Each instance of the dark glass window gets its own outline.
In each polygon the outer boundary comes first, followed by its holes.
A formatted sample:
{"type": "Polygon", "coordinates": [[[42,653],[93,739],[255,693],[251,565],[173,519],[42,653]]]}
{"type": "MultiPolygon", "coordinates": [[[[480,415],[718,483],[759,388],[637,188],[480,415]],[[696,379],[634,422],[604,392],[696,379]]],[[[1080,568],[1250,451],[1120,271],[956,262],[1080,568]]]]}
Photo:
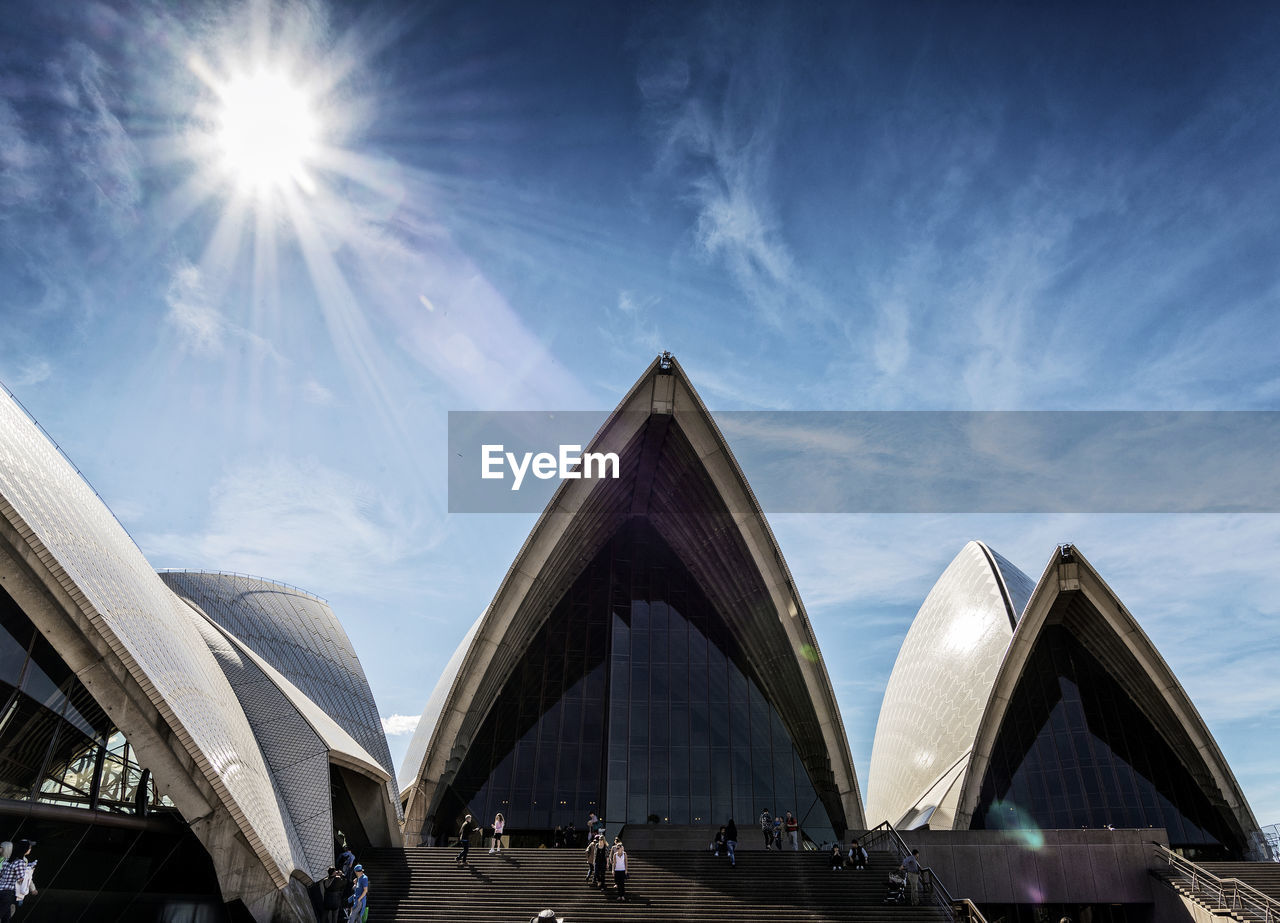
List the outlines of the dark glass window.
{"type": "Polygon", "coordinates": [[[814,839],[833,838],[832,827],[777,711],[762,693],[759,681],[725,623],[681,561],[646,521],[627,523],[584,570],[553,611],[494,704],[456,778],[444,812],[466,810],[488,822],[500,809],[513,829],[582,822],[587,811],[603,809],[611,827],[658,818],[659,822],[708,824],[734,818],[741,829],[749,829],[762,808],[797,813],[814,839]],[[609,628],[581,658],[564,653],[594,620],[609,628]],[[586,674],[597,675],[608,699],[582,697],[586,674]],[[494,770],[513,750],[517,757],[513,773],[494,770]],[[571,751],[579,757],[575,768],[562,756],[571,751]]]}
{"type": "Polygon", "coordinates": [[[85,687],[12,598],[0,588],[0,798],[126,813],[137,811],[139,788],[146,784],[144,802],[149,806],[172,807],[167,797],[158,799],[154,783],[138,764],[127,740],[119,733],[85,687]]]}
{"type": "Polygon", "coordinates": [[[1204,855],[1238,854],[1242,847],[1223,814],[1215,808],[1156,729],[1098,660],[1066,628],[1050,625],[1036,643],[999,732],[983,782],[972,826],[976,829],[1106,827],[1165,827],[1172,846],[1204,855]]]}

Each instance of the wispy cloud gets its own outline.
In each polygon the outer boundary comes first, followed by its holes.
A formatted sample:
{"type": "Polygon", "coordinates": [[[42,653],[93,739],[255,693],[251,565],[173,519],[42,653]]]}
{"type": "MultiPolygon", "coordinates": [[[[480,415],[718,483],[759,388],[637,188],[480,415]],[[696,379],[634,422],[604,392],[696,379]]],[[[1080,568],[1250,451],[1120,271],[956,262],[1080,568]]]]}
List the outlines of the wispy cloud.
{"type": "Polygon", "coordinates": [[[47,359],[35,356],[29,356],[18,360],[15,370],[8,378],[9,383],[15,387],[24,387],[38,384],[47,380],[53,375],[53,366],[47,359]]]}
{"type": "Polygon", "coordinates": [[[637,359],[637,354],[650,356],[655,355],[663,349],[663,343],[654,314],[659,301],[657,296],[641,296],[632,291],[623,290],[618,293],[616,305],[604,307],[603,321],[598,328],[600,334],[610,345],[611,350],[621,359],[632,360],[637,359]]]}
{"type": "Polygon", "coordinates": [[[394,714],[382,717],[382,724],[385,734],[389,736],[403,736],[412,734],[416,729],[420,719],[421,715],[409,715],[394,714]]]}
{"type": "Polygon", "coordinates": [[[67,119],[61,141],[64,154],[74,166],[81,187],[118,230],[126,229],[141,199],[141,178],[142,156],[115,111],[117,83],[100,57],[81,42],[70,42],[60,57],[50,64],[51,95],[74,116],[67,119]]]}
{"type": "Polygon", "coordinates": [[[193,354],[211,358],[221,357],[226,354],[229,341],[238,341],[248,345],[258,357],[286,364],[286,360],[267,339],[252,331],[231,322],[212,302],[206,290],[202,270],[185,260],[175,265],[165,296],[168,309],[166,321],[178,337],[179,347],[193,354]]]}
{"type": "Polygon", "coordinates": [[[334,396],[331,390],[314,379],[307,379],[302,386],[302,392],[304,399],[311,403],[319,405],[331,405],[334,401],[334,396]]]}
{"type": "Polygon", "coordinates": [[[397,581],[394,571],[421,544],[429,546],[429,540],[415,531],[416,524],[407,520],[392,499],[357,479],[314,461],[299,461],[276,457],[262,462],[240,464],[228,471],[211,490],[208,522],[200,530],[184,533],[145,533],[138,536],[139,543],[157,565],[217,569],[257,574],[291,582],[324,596],[343,590],[383,589],[397,581]]]}
{"type": "Polygon", "coordinates": [[[8,208],[21,203],[30,203],[38,197],[41,188],[40,167],[47,153],[31,140],[24,129],[19,114],[7,100],[0,98],[0,204],[8,208]]]}
{"type": "Polygon", "coordinates": [[[657,151],[655,172],[660,182],[675,186],[678,197],[692,209],[691,242],[702,258],[722,266],[762,319],[778,327],[817,310],[822,299],[798,269],[770,190],[774,160],[781,140],[779,124],[784,97],[786,51],[779,39],[785,20],[749,24],[721,9],[699,20],[699,35],[684,42],[660,42],[639,68],[637,80],[652,127],[657,151]]]}

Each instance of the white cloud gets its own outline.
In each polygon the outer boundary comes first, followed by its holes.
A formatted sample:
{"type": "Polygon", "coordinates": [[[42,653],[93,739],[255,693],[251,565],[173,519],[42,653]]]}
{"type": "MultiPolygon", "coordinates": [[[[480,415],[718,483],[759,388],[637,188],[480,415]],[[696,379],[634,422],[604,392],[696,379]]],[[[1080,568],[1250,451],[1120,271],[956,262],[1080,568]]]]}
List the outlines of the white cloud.
{"type": "Polygon", "coordinates": [[[629,359],[640,353],[655,355],[663,350],[663,342],[653,315],[659,300],[656,296],[642,297],[631,291],[623,290],[618,293],[616,307],[604,309],[604,323],[597,328],[619,357],[629,359]]]}
{"type": "Polygon", "coordinates": [[[141,199],[141,154],[113,110],[111,94],[112,78],[102,60],[89,47],[73,41],[50,67],[51,92],[76,113],[67,123],[62,141],[62,149],[73,161],[84,192],[92,197],[99,208],[106,210],[118,227],[123,228],[141,199]]]}
{"type": "Polygon", "coordinates": [[[22,125],[19,115],[8,101],[0,98],[0,204],[11,206],[20,203],[30,203],[39,196],[40,184],[39,170],[45,154],[41,148],[30,140],[22,125]]]}
{"type": "Polygon", "coordinates": [[[166,319],[176,330],[184,348],[197,355],[216,356],[223,352],[227,325],[221,314],[208,304],[199,269],[189,263],[183,262],[176,267],[166,294],[166,299],[169,309],[166,319]]]}
{"type": "Polygon", "coordinates": [[[758,312],[770,325],[781,326],[797,314],[821,310],[821,295],[803,279],[785,238],[770,190],[772,167],[778,145],[784,86],[783,51],[772,28],[746,28],[733,18],[712,15],[707,20],[710,36],[695,48],[662,48],[655,58],[641,63],[637,80],[656,131],[658,176],[676,183],[679,196],[694,208],[692,235],[698,253],[708,261],[719,262],[758,312]],[[743,59],[751,59],[755,66],[743,66],[743,59]]]}
{"type": "Polygon", "coordinates": [[[314,379],[309,379],[302,385],[302,392],[304,399],[311,403],[321,405],[333,404],[334,398],[332,391],[314,379]]]}
{"type": "Polygon", "coordinates": [[[168,307],[166,321],[177,334],[181,348],[193,354],[216,359],[227,354],[229,342],[235,340],[246,343],[256,356],[286,365],[290,364],[265,337],[232,322],[214,306],[205,285],[203,270],[183,259],[174,267],[165,296],[168,307]]]}
{"type": "Polygon", "coordinates": [[[421,715],[406,715],[395,714],[381,718],[385,735],[392,736],[410,735],[415,731],[420,720],[421,715]]]}
{"type": "Polygon", "coordinates": [[[211,490],[208,525],[195,533],[139,534],[139,543],[157,565],[218,569],[256,574],[287,581],[327,597],[340,589],[385,589],[394,569],[416,545],[411,540],[412,527],[391,500],[355,478],[314,461],[296,461],[278,457],[256,464],[240,464],[226,473],[211,490]]]}
{"type": "Polygon", "coordinates": [[[29,357],[17,367],[16,373],[11,377],[11,384],[15,387],[23,387],[38,384],[49,379],[53,373],[53,367],[50,362],[43,358],[37,357],[29,357]]]}

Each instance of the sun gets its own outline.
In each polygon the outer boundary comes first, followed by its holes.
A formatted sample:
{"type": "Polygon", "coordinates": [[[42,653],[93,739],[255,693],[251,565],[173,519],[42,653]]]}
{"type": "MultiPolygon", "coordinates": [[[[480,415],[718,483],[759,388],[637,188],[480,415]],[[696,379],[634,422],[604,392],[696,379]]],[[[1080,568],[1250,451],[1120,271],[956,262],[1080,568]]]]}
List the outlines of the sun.
{"type": "Polygon", "coordinates": [[[313,102],[301,86],[294,82],[283,72],[259,70],[250,74],[234,77],[218,89],[219,111],[217,120],[216,143],[222,166],[235,186],[255,194],[290,191],[295,185],[308,193],[315,188],[309,172],[320,150],[320,123],[313,102]]]}

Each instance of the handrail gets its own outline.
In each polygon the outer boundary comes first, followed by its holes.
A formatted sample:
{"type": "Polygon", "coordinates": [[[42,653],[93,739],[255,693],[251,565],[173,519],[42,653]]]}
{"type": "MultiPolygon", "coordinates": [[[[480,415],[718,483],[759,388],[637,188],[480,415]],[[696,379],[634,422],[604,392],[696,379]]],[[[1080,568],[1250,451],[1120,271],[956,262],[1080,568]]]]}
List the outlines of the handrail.
{"type": "MultiPolygon", "coordinates": [[[[975,904],[967,898],[954,899],[931,867],[925,866],[920,870],[923,877],[927,872],[928,880],[931,884],[934,902],[947,912],[953,923],[988,923],[975,904]],[[957,911],[963,912],[963,918],[957,918],[957,911]]],[[[900,859],[911,854],[911,850],[890,822],[886,821],[867,831],[852,842],[866,848],[866,844],[882,838],[887,839],[895,848],[900,859]]]]}
{"type": "Polygon", "coordinates": [[[1221,878],[1209,870],[1174,852],[1162,844],[1152,841],[1156,856],[1167,861],[1170,867],[1176,870],[1180,878],[1189,882],[1192,898],[1216,909],[1239,910],[1255,915],[1259,923],[1280,923],[1280,902],[1245,882],[1235,878],[1221,878]]]}

